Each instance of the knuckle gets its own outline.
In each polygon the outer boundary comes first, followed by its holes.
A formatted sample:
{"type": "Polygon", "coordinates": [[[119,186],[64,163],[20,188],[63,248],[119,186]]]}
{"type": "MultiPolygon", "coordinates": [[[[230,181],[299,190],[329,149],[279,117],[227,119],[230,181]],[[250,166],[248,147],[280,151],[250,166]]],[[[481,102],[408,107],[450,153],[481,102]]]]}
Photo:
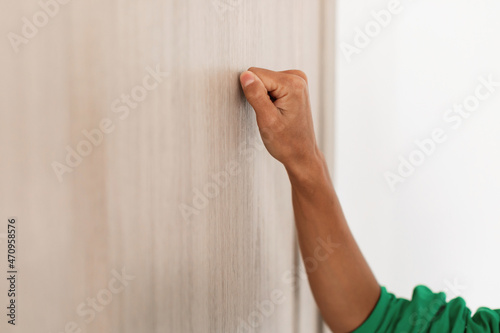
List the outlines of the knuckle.
{"type": "Polygon", "coordinates": [[[260,128],[259,130],[261,137],[265,143],[269,143],[273,141],[274,137],[274,134],[271,128],[267,127],[265,128],[260,128]]]}
{"type": "Polygon", "coordinates": [[[274,130],[276,127],[278,122],[278,118],[274,116],[269,116],[267,117],[266,126],[270,130],[274,130]]]}
{"type": "Polygon", "coordinates": [[[260,94],[258,90],[257,89],[253,89],[250,87],[246,89],[245,94],[246,98],[250,101],[250,100],[253,101],[257,100],[260,98],[260,94]]]}
{"type": "Polygon", "coordinates": [[[292,69],[294,70],[285,71],[285,73],[295,75],[293,76],[298,76],[304,80],[308,83],[308,78],[306,74],[301,70],[296,69],[292,69]]]}
{"type": "Polygon", "coordinates": [[[257,95],[255,90],[250,89],[246,89],[245,91],[245,95],[248,100],[254,100],[257,95]]]}
{"type": "Polygon", "coordinates": [[[281,132],[285,129],[285,125],[278,116],[271,116],[273,117],[269,117],[268,121],[267,126],[271,131],[273,133],[277,133],[281,132]]]}
{"type": "Polygon", "coordinates": [[[306,74],[302,71],[301,70],[297,70],[297,75],[301,77],[306,83],[308,82],[308,78],[306,74]]]}
{"type": "Polygon", "coordinates": [[[307,89],[307,85],[306,81],[302,78],[298,76],[294,76],[289,79],[289,85],[292,91],[295,92],[300,93],[307,89]]]}

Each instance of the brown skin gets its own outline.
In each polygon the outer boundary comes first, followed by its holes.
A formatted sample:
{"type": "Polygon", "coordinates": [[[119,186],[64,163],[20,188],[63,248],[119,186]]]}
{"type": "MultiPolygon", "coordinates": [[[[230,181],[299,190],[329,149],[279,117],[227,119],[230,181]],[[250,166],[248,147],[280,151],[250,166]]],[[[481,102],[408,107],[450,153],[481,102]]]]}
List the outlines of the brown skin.
{"type": "Polygon", "coordinates": [[[283,164],[289,176],[292,188],[292,198],[299,243],[303,258],[317,258],[319,245],[318,239],[327,240],[337,244],[335,249],[327,256],[315,261],[318,267],[308,270],[308,279],[317,304],[324,319],[332,331],[336,333],[351,332],[362,324],[368,317],[378,301],[380,294],[380,287],[352,235],[345,218],[330,178],[325,160],[317,145],[313,125],[309,96],[307,78],[303,72],[294,70],[290,71],[278,72],[257,68],[251,68],[240,76],[241,85],[247,99],[256,112],[258,126],[267,149],[269,153],[283,164]]]}

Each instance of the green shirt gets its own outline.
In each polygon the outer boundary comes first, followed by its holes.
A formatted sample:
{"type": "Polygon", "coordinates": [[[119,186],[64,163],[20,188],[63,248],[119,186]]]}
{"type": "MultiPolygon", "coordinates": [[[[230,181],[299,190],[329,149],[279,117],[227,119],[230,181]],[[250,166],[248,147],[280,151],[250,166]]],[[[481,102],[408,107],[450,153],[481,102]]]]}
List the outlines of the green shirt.
{"type": "Polygon", "coordinates": [[[381,286],[381,295],[374,309],[366,321],[353,332],[358,333],[436,333],[450,332],[455,333],[478,333],[489,332],[500,333],[500,310],[493,310],[486,308],[481,308],[472,316],[463,299],[459,296],[447,303],[445,293],[434,293],[428,288],[424,286],[417,286],[413,292],[412,300],[397,298],[381,286]]]}

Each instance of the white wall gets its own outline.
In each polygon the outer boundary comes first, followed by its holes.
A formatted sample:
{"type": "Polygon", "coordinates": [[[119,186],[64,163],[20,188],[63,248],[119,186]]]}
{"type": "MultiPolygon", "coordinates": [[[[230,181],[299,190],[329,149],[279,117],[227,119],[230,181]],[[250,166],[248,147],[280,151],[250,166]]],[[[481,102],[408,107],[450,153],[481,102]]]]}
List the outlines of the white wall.
{"type": "Polygon", "coordinates": [[[388,8],[388,0],[339,0],[337,11],[336,137],[334,174],[335,182],[349,222],[380,283],[400,296],[410,297],[414,285],[424,284],[436,291],[446,291],[449,297],[463,296],[473,311],[480,306],[500,308],[500,299],[498,254],[500,250],[500,177],[497,172],[500,168],[500,86],[456,129],[442,118],[448,109],[474,94],[480,76],[491,76],[500,83],[500,19],[500,3],[493,1],[458,1],[402,0],[400,10],[380,33],[372,38],[370,44],[348,59],[342,49],[343,43],[354,45],[355,28],[362,28],[373,19],[370,12],[388,8]],[[402,183],[398,183],[393,192],[383,176],[387,172],[397,172],[399,154],[407,158],[417,147],[413,141],[429,138],[434,128],[442,129],[448,140],[436,145],[435,151],[402,183]]]}

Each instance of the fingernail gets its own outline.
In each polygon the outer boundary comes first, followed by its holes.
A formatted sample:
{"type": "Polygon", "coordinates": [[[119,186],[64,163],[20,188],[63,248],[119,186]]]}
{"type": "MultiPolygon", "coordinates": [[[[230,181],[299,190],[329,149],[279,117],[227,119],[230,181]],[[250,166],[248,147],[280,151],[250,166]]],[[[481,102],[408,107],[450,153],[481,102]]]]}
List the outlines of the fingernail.
{"type": "Polygon", "coordinates": [[[246,87],[255,81],[254,74],[251,72],[247,71],[242,74],[241,79],[243,87],[246,87]]]}

